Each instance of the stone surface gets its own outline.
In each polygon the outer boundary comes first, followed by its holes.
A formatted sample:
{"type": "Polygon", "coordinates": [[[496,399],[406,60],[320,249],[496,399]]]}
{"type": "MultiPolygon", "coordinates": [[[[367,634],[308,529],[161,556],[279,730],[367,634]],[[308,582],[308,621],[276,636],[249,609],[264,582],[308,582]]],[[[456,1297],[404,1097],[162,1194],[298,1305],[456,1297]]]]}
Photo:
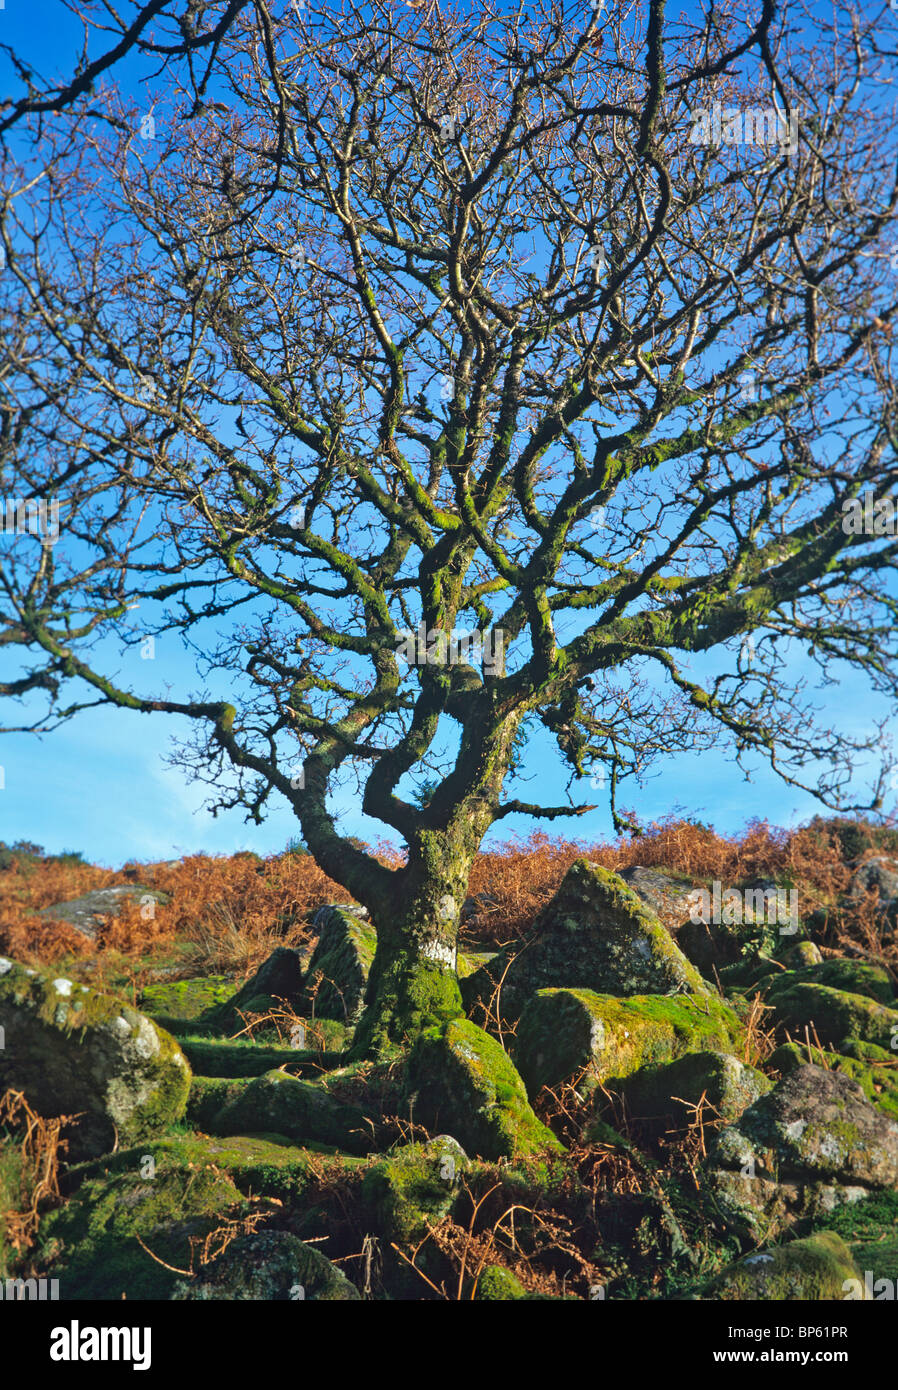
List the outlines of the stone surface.
{"type": "Polygon", "coordinates": [[[860,1085],[867,1100],[884,1114],[898,1122],[898,1063],[895,1053],[856,1039],[845,1039],[838,1053],[803,1044],[787,1043],[778,1047],[768,1060],[767,1066],[785,1075],[806,1064],[823,1066],[843,1073],[860,1085]]]}
{"type": "Polygon", "coordinates": [[[736,1127],[721,1131],[717,1146],[718,1156],[730,1160],[730,1166],[743,1166],[747,1148],[754,1157],[756,1172],[762,1176],[801,1177],[868,1187],[891,1187],[898,1184],[898,1125],[869,1105],[859,1084],[839,1072],[808,1065],[797,1067],[744,1113],[736,1127]]]}
{"type": "Polygon", "coordinates": [[[870,859],[854,870],[849,885],[849,895],[855,897],[861,896],[872,890],[877,891],[881,905],[892,907],[898,905],[898,860],[885,856],[878,856],[870,859]]]}
{"type": "Polygon", "coordinates": [[[459,1019],[421,1034],[407,1062],[405,1089],[410,1117],[430,1130],[442,1131],[456,1138],[468,1154],[489,1160],[522,1155],[546,1149],[560,1150],[561,1145],[532,1112],[523,1082],[509,1057],[496,1040],[467,1020],[459,1019]]]}
{"type": "Polygon", "coordinates": [[[689,920],[692,907],[693,884],[667,874],[660,870],[641,866],[631,866],[620,871],[620,877],[662,921],[671,930],[676,930],[689,920]]]}
{"type": "Polygon", "coordinates": [[[532,1099],[544,1084],[551,1087],[568,1080],[588,1089],[627,1076],[648,1064],[667,1061],[686,1052],[713,1049],[731,1050],[741,1039],[743,1029],[736,1015],[724,1002],[713,996],[635,996],[625,999],[585,990],[540,990],[529,1002],[520,1020],[515,1041],[515,1059],[532,1099]]]}
{"type": "Polygon", "coordinates": [[[703,1051],[692,1053],[668,1063],[642,1068],[628,1078],[621,1089],[630,1116],[646,1123],[655,1131],[662,1132],[672,1128],[684,1130],[696,1114],[692,1108],[705,1100],[708,1106],[703,1111],[704,1123],[720,1119],[727,1123],[734,1123],[749,1106],[772,1089],[773,1083],[767,1076],[733,1056],[724,1053],[703,1051]]]}
{"type": "Polygon", "coordinates": [[[0,1049],[0,1094],[9,1087],[23,1090],[32,1107],[45,1116],[81,1114],[71,1131],[66,1132],[71,1157],[88,1157],[157,1133],[183,1116],[190,1086],[190,1067],[175,1040],[143,1014],[118,999],[50,972],[38,972],[0,957],[0,1024],[5,1045],[0,1049]]]}
{"type": "Polygon", "coordinates": [[[305,988],[306,1011],[314,1012],[315,1017],[330,1018],[345,1022],[356,1021],[361,1014],[369,971],[374,958],[377,941],[374,928],[344,907],[328,906],[317,911],[312,926],[319,931],[319,938],[308,965],[305,988]]]}
{"type": "Polygon", "coordinates": [[[708,994],[708,986],[678,948],[658,918],[620,877],[584,859],[571,866],[556,895],[535,922],[531,941],[522,947],[516,943],[504,949],[481,971],[464,982],[462,993],[469,1010],[479,1001],[488,1001],[501,980],[499,1014],[509,1022],[519,1018],[529,998],[540,988],[586,989],[623,996],[639,994],[708,994]]]}
{"type": "Polygon", "coordinates": [[[753,1252],[723,1270],[708,1286],[702,1296],[704,1300],[723,1301],[759,1300],[764,1301],[843,1301],[852,1281],[862,1281],[850,1249],[838,1235],[829,1231],[821,1231],[807,1238],[753,1252]]]}
{"type": "Polygon", "coordinates": [[[146,907],[151,903],[165,905],[170,902],[169,895],[149,887],[129,884],[95,890],[71,901],[50,906],[41,910],[38,915],[45,920],[63,921],[91,939],[95,938],[99,926],[103,918],[120,916],[123,903],[130,901],[137,902],[146,907]]]}
{"type": "Polygon", "coordinates": [[[290,1233],[281,1231],[261,1231],[233,1240],[221,1255],[202,1267],[193,1279],[178,1281],[171,1296],[173,1300],[284,1301],[352,1301],[360,1299],[360,1294],[336,1266],[312,1246],[305,1244],[290,1233]]]}
{"type": "Polygon", "coordinates": [[[365,1111],[330,1094],[322,1085],[305,1081],[273,1069],[241,1086],[226,1081],[223,1086],[232,1088],[229,1095],[225,1090],[224,1104],[208,1120],[210,1131],[223,1135],[269,1132],[284,1135],[300,1143],[315,1142],[336,1146],[354,1155],[368,1152],[375,1146],[374,1129],[366,1121],[365,1111]]]}
{"type": "Polygon", "coordinates": [[[263,1013],[273,1009],[283,1009],[285,1004],[298,1009],[302,1003],[303,975],[298,951],[285,947],[278,947],[229,1000],[206,1011],[205,1019],[223,1028],[239,1028],[243,1026],[243,1015],[250,1013],[263,1013]]]}

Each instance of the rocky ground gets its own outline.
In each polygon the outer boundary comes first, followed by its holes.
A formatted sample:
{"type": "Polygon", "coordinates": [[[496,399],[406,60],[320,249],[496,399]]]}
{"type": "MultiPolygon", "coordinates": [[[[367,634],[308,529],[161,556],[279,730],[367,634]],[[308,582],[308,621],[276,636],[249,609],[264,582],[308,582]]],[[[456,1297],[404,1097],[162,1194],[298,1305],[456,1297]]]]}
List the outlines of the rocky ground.
{"type": "MultiPolygon", "coordinates": [[[[408,1052],[377,1063],[347,1061],[376,944],[376,929],[352,903],[317,909],[303,946],[277,946],[247,979],[160,966],[138,991],[95,979],[90,951],[58,961],[0,956],[0,1276],[57,1278],[61,1299],[817,1299],[874,1298],[898,1280],[898,1004],[891,942],[898,918],[898,852],[868,847],[845,861],[838,902],[865,904],[872,926],[862,941],[833,943],[830,920],[819,908],[776,918],[773,895],[802,889],[790,877],[729,883],[729,920],[696,921],[696,887],[713,892],[708,879],[677,869],[631,865],[618,874],[587,857],[576,860],[526,934],[497,949],[468,932],[458,963],[467,1015],[421,1036],[408,1052]]],[[[165,903],[165,894],[134,881],[44,910],[90,939],[125,897],[165,903]]],[[[493,906],[483,895],[465,906],[469,925],[493,906]]]]}

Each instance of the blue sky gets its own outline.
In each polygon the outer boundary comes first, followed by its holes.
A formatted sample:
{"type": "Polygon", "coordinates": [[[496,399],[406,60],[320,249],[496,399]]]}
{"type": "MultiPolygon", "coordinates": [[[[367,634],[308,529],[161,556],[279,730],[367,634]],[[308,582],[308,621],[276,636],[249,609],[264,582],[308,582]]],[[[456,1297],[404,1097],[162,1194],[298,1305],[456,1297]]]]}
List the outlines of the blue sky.
{"type": "MultiPolygon", "coordinates": [[[[216,819],[202,809],[208,789],[187,782],[183,771],[169,765],[172,735],[184,733],[186,722],[113,710],[91,710],[47,737],[7,734],[0,741],[3,788],[0,792],[0,840],[35,840],[49,851],[80,850],[92,861],[115,867],[130,859],[155,860],[200,851],[218,853],[250,848],[262,854],[279,851],[300,829],[286,803],[272,802],[272,811],[263,827],[245,824],[242,811],[221,812],[216,819]]],[[[628,782],[620,798],[644,823],[674,811],[704,819],[726,833],[739,829],[753,816],[784,825],[795,825],[820,809],[813,797],[790,788],[759,764],[753,782],[746,783],[740,770],[721,753],[671,757],[642,788],[628,782]]],[[[77,27],[62,5],[49,0],[8,0],[0,12],[0,39],[30,56],[45,79],[61,68],[71,69],[77,27]]],[[[137,650],[115,660],[123,683],[141,691],[161,689],[168,681],[177,692],[199,685],[192,658],[174,636],[157,642],[154,662],[142,663],[137,650]]],[[[889,713],[883,701],[873,697],[862,676],[847,671],[841,683],[820,693],[821,719],[848,734],[868,734],[876,717],[889,713]]],[[[553,744],[535,742],[530,760],[532,796],[548,803],[564,800],[565,776],[553,744]]],[[[584,818],[554,822],[553,831],[586,839],[608,838],[613,831],[605,806],[584,818]]],[[[357,795],[348,791],[334,801],[344,832],[371,839],[384,828],[360,815],[357,795]]],[[[526,832],[535,824],[519,816],[502,822],[490,839],[526,832]]],[[[805,658],[796,659],[795,675],[811,676],[813,669],[805,658]]],[[[580,801],[603,800],[603,793],[592,791],[586,780],[580,801]]],[[[23,715],[12,706],[2,712],[2,723],[17,722],[23,715]]]]}

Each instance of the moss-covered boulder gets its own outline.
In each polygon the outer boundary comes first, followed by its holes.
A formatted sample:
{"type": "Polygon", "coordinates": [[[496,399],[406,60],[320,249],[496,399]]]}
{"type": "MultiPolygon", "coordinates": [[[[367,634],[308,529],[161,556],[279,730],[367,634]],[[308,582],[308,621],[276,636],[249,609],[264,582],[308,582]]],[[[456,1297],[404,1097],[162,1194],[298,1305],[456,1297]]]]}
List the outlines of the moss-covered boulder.
{"type": "Polygon", "coordinates": [[[462,996],[471,1015],[499,989],[498,1015],[509,1022],[519,1018],[528,1000],[541,988],[567,988],[594,990],[622,996],[645,994],[708,994],[708,986],[677,946],[657,916],[620,877],[583,858],[571,866],[558,891],[534,924],[532,941],[523,947],[515,943],[499,952],[489,964],[462,983],[462,996]]]}
{"type": "Polygon", "coordinates": [[[462,1175],[471,1167],[469,1161],[459,1142],[450,1135],[441,1135],[425,1143],[409,1144],[382,1159],[366,1172],[362,1186],[362,1199],[369,1227],[382,1239],[402,1245],[415,1244],[427,1235],[428,1223],[437,1222],[448,1213],[460,1189],[462,1175]]]}
{"type": "Polygon", "coordinates": [[[70,1167],[63,1177],[64,1191],[73,1192],[84,1182],[100,1176],[151,1169],[168,1175],[179,1171],[187,1175],[204,1170],[224,1172],[243,1196],[271,1197],[288,1204],[301,1203],[315,1187],[323,1170],[351,1171],[366,1164],[365,1157],[341,1153],[333,1147],[315,1143],[299,1146],[281,1134],[263,1134],[220,1136],[185,1132],[147,1141],[138,1146],[70,1167]]]}
{"type": "Polygon", "coordinates": [[[770,984],[764,1000],[773,1007],[776,1021],[791,1031],[803,1034],[805,1028],[809,1028],[812,1041],[815,1035],[820,1044],[838,1046],[845,1038],[856,1038],[889,1050],[893,1036],[898,1038],[898,1010],[890,1008],[863,994],[852,993],[818,983],[802,982],[793,983],[788,975],[770,984]]]}
{"type": "Polygon", "coordinates": [[[538,1120],[530,1106],[524,1084],[513,1063],[498,1042],[468,1020],[458,1019],[425,1031],[413,1047],[405,1072],[405,1092],[411,1117],[429,1129],[454,1135],[467,1153],[490,1160],[563,1147],[552,1133],[538,1120]]]}
{"type": "Polygon", "coordinates": [[[59,1279],[60,1300],[119,1300],[168,1299],[181,1269],[189,1269],[194,1250],[214,1231],[243,1218],[253,1207],[226,1173],[211,1167],[170,1169],[147,1162],[138,1152],[132,1167],[86,1180],[62,1206],[46,1215],[40,1225],[37,1258],[50,1275],[59,1279]]]}
{"type": "Polygon", "coordinates": [[[703,1099],[710,1108],[704,1111],[705,1121],[720,1119],[727,1123],[734,1123],[748,1107],[773,1088],[773,1082],[761,1072],[733,1056],[720,1052],[701,1051],[689,1054],[671,1062],[642,1068],[627,1079],[621,1089],[626,1102],[628,1114],[654,1130],[665,1131],[672,1127],[686,1128],[703,1099]]]}
{"type": "Polygon", "coordinates": [[[234,981],[225,975],[211,975],[177,980],[167,980],[147,985],[141,993],[140,1006],[143,1011],[166,1026],[172,1021],[192,1021],[226,1002],[234,994],[234,981]]]}
{"type": "Polygon", "coordinates": [[[302,1002],[303,976],[299,953],[291,948],[278,947],[231,998],[205,1011],[201,1018],[224,1030],[243,1027],[243,1016],[249,1013],[263,1013],[273,1008],[283,1008],[285,1004],[298,1009],[302,1002]]]}
{"type": "Polygon", "coordinates": [[[365,990],[377,943],[375,930],[371,925],[343,907],[330,906],[319,909],[312,922],[321,934],[309,963],[305,988],[306,1010],[318,1018],[331,1018],[346,1022],[356,1021],[362,1012],[365,990]]]}
{"type": "Polygon", "coordinates": [[[805,938],[789,945],[777,952],[777,958],[789,970],[799,970],[811,966],[822,964],[824,959],[820,950],[816,943],[805,938]]]}
{"type": "Polygon", "coordinates": [[[38,972],[0,957],[0,1022],[5,1044],[0,1051],[0,1093],[11,1086],[24,1091],[33,1108],[47,1116],[80,1115],[69,1135],[71,1157],[93,1156],[159,1132],[183,1116],[190,1086],[190,1067],[174,1039],[144,1015],[121,1000],[49,972],[38,972]]]}
{"type": "Polygon", "coordinates": [[[623,999],[582,989],[540,989],[523,1011],[515,1041],[515,1060],[530,1096],[534,1099],[542,1086],[553,1086],[576,1077],[587,1088],[628,1076],[646,1065],[668,1061],[685,1053],[713,1049],[732,1052],[742,1039],[744,1030],[735,1012],[715,995],[701,997],[646,995],[623,999]]]}
{"type": "Polygon", "coordinates": [[[317,1250],[285,1231],[261,1231],[232,1240],[224,1252],[204,1266],[191,1280],[179,1280],[172,1294],[174,1300],[350,1301],[359,1300],[361,1295],[339,1269],[317,1250]]]}
{"type": "Polygon", "coordinates": [[[710,1179],[719,1207],[729,1212],[735,1227],[741,1223],[756,1236],[782,1229],[797,1216],[813,1216],[866,1196],[872,1190],[898,1185],[898,1125],[869,1104],[860,1086],[843,1073],[804,1064],[783,1078],[772,1090],[747,1109],[736,1124],[719,1131],[709,1164],[715,1170],[710,1179]]]}
{"type": "Polygon", "coordinates": [[[844,958],[831,958],[816,964],[793,970],[790,976],[783,976],[771,985],[773,993],[796,985],[808,983],[866,997],[893,1009],[895,998],[893,983],[888,970],[881,966],[866,961],[844,958]]]}
{"type": "Polygon", "coordinates": [[[841,1044],[842,1051],[838,1053],[803,1044],[787,1043],[778,1047],[768,1060],[767,1066],[785,1075],[808,1063],[840,1071],[859,1084],[869,1102],[892,1119],[898,1121],[898,1056],[872,1044],[849,1038],[841,1044]]]}
{"type": "Polygon", "coordinates": [[[528,1299],[529,1295],[517,1277],[509,1270],[503,1266],[493,1264],[485,1266],[477,1278],[473,1293],[474,1299],[480,1301],[518,1301],[528,1299]]]}
{"type": "Polygon", "coordinates": [[[366,1229],[378,1240],[382,1265],[382,1277],[393,1297],[415,1299],[426,1297],[451,1271],[451,1266],[437,1245],[428,1238],[431,1227],[449,1214],[462,1189],[462,1178],[472,1165],[455,1138],[443,1134],[425,1143],[408,1144],[383,1158],[366,1172],[361,1188],[361,1207],[366,1229]]]}
{"type": "Polygon", "coordinates": [[[859,1281],[859,1274],[851,1251],[840,1236],[830,1231],[821,1231],[811,1236],[750,1254],[721,1271],[701,1295],[702,1299],[717,1301],[836,1301],[845,1299],[853,1281],[859,1281]]]}
{"type": "Polygon", "coordinates": [[[323,1085],[299,1079],[279,1070],[273,1070],[232,1091],[219,1111],[207,1120],[212,1133],[224,1135],[270,1132],[285,1135],[299,1142],[316,1142],[334,1146],[353,1154],[367,1153],[375,1146],[374,1121],[361,1107],[344,1102],[331,1094],[323,1085]]]}

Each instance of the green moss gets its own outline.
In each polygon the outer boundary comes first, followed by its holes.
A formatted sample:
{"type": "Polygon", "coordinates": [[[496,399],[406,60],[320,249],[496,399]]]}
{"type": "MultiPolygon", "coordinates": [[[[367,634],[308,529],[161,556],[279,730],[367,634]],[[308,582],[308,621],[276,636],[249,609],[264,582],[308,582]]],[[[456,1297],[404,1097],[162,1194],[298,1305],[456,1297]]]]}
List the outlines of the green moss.
{"type": "Polygon", "coordinates": [[[13,1214],[25,1211],[30,1204],[28,1195],[29,1177],[20,1143],[13,1137],[5,1138],[0,1131],[0,1278],[4,1278],[13,1273],[15,1260],[15,1252],[8,1234],[9,1219],[13,1214]]]}
{"type": "Polygon", "coordinates": [[[274,1070],[252,1080],[229,1096],[220,1110],[208,1119],[207,1126],[212,1133],[223,1135],[266,1132],[282,1134],[302,1143],[313,1142],[332,1145],[349,1153],[359,1154],[369,1152],[375,1145],[375,1123],[379,1117],[369,1115],[362,1107],[344,1102],[328,1092],[323,1085],[311,1083],[274,1070]]]}
{"type": "Polygon", "coordinates": [[[462,1176],[471,1166],[455,1139],[445,1136],[423,1144],[408,1145],[379,1161],[366,1172],[361,1189],[362,1204],[368,1226],[387,1245],[393,1242],[407,1248],[425,1239],[428,1233],[428,1224],[437,1222],[450,1211],[460,1189],[462,1176]]]}
{"type": "Polygon", "coordinates": [[[625,999],[584,990],[540,990],[523,1013],[515,1040],[515,1059],[532,1097],[545,1085],[552,1086],[586,1071],[580,1083],[590,1088],[628,1075],[649,1064],[667,1061],[691,1051],[738,1051],[745,1032],[734,1010],[716,997],[636,995],[625,999]]]}
{"type": "Polygon", "coordinates": [[[122,1300],[169,1298],[177,1276],[157,1261],[183,1269],[190,1265],[190,1236],[201,1239],[228,1219],[244,1215],[250,1208],[229,1176],[212,1169],[156,1168],[152,1177],[143,1176],[140,1168],[87,1180],[63,1206],[43,1219],[39,1233],[41,1262],[52,1276],[60,1279],[60,1299],[122,1300]],[[135,1239],[139,1235],[158,1259],[154,1260],[135,1239]]]}
{"type": "Polygon", "coordinates": [[[806,1026],[814,1029],[821,1044],[837,1046],[846,1038],[855,1038],[888,1049],[898,1027],[898,1012],[864,995],[852,993],[816,983],[806,982],[793,983],[790,976],[769,987],[765,1000],[774,1007],[776,1020],[790,1029],[803,1031],[806,1026]]]}
{"type": "Polygon", "coordinates": [[[366,985],[377,947],[377,938],[373,927],[347,910],[331,906],[327,911],[318,943],[309,963],[305,989],[307,1007],[313,1006],[315,1018],[331,1018],[344,1022],[353,1022],[361,1013],[366,985]]]}
{"type": "Polygon", "coordinates": [[[480,1301],[516,1301],[528,1298],[527,1292],[514,1274],[503,1266],[495,1265],[487,1265],[482,1271],[477,1281],[474,1297],[480,1301]]]}
{"type": "Polygon", "coordinates": [[[844,1301],[846,1281],[857,1279],[859,1275],[851,1251],[838,1234],[831,1230],[826,1230],[809,1237],[747,1256],[721,1272],[709,1286],[703,1297],[715,1301],[763,1300],[768,1301],[844,1301]]]}
{"type": "Polygon", "coordinates": [[[241,1093],[249,1084],[249,1078],[211,1078],[200,1076],[193,1076],[184,1120],[191,1126],[205,1131],[210,1128],[218,1114],[227,1103],[241,1093]]]}
{"type": "Polygon", "coordinates": [[[854,1261],[861,1272],[870,1271],[872,1278],[872,1290],[874,1301],[877,1295],[876,1281],[883,1279],[891,1280],[893,1285],[898,1284],[898,1191],[886,1190],[838,1208],[825,1216],[803,1221],[802,1230],[824,1226],[840,1235],[850,1247],[854,1261]]]}
{"type": "Polygon", "coordinates": [[[44,1115],[80,1114],[68,1142],[75,1156],[112,1148],[115,1142],[128,1144],[163,1129],[183,1116],[190,1085],[190,1067],[172,1035],[121,1000],[49,972],[38,972],[3,960],[0,976],[0,1023],[6,1032],[6,1046],[0,1052],[0,1089],[12,1086],[25,1090],[32,1104],[44,1115]]]}
{"type": "Polygon", "coordinates": [[[387,1056],[425,1031],[463,1015],[463,1009],[457,976],[434,961],[412,958],[405,953],[380,967],[372,979],[373,997],[357,1026],[351,1051],[354,1056],[374,1055],[387,1056]]]}
{"type": "Polygon", "coordinates": [[[869,998],[890,1007],[894,1007],[894,990],[890,975],[885,968],[868,962],[841,958],[831,958],[820,963],[792,971],[789,977],[789,987],[805,983],[815,984],[869,998]]]}
{"type": "Polygon", "coordinates": [[[289,1204],[303,1201],[316,1186],[322,1173],[352,1170],[364,1164],[364,1158],[341,1153],[333,1147],[314,1143],[298,1147],[280,1134],[258,1134],[221,1137],[190,1133],[149,1142],[100,1160],[77,1165],[66,1174],[66,1185],[71,1189],[102,1174],[112,1175],[137,1171],[151,1159],[157,1171],[186,1174],[206,1169],[225,1172],[242,1195],[272,1197],[289,1204]]]}
{"type": "Polygon", "coordinates": [[[146,986],[142,992],[140,1008],[154,1018],[186,1021],[195,1020],[205,1011],[224,1002],[234,993],[233,981],[222,974],[174,981],[165,981],[146,986]]]}
{"type": "Polygon", "coordinates": [[[877,1108],[898,1122],[898,1057],[873,1044],[850,1040],[841,1043],[843,1052],[837,1053],[814,1047],[794,1043],[782,1044],[768,1059],[767,1066],[785,1075],[808,1062],[842,1072],[861,1086],[867,1099],[877,1108]]]}
{"type": "Polygon", "coordinates": [[[440,1028],[431,1029],[420,1036],[408,1060],[405,1087],[412,1117],[430,1129],[452,1134],[467,1152],[489,1159],[547,1149],[561,1149],[558,1139],[534,1116],[522,1080],[507,1054],[495,1040],[468,1020],[456,1019],[440,1028]]]}
{"type": "Polygon", "coordinates": [[[338,1066],[344,1054],[340,1052],[329,1054],[307,1049],[302,1050],[284,1047],[273,1047],[243,1040],[232,1041],[181,1037],[180,1045],[195,1072],[205,1077],[252,1077],[282,1066],[289,1066],[294,1069],[316,1075],[320,1074],[322,1067],[338,1066]]]}

